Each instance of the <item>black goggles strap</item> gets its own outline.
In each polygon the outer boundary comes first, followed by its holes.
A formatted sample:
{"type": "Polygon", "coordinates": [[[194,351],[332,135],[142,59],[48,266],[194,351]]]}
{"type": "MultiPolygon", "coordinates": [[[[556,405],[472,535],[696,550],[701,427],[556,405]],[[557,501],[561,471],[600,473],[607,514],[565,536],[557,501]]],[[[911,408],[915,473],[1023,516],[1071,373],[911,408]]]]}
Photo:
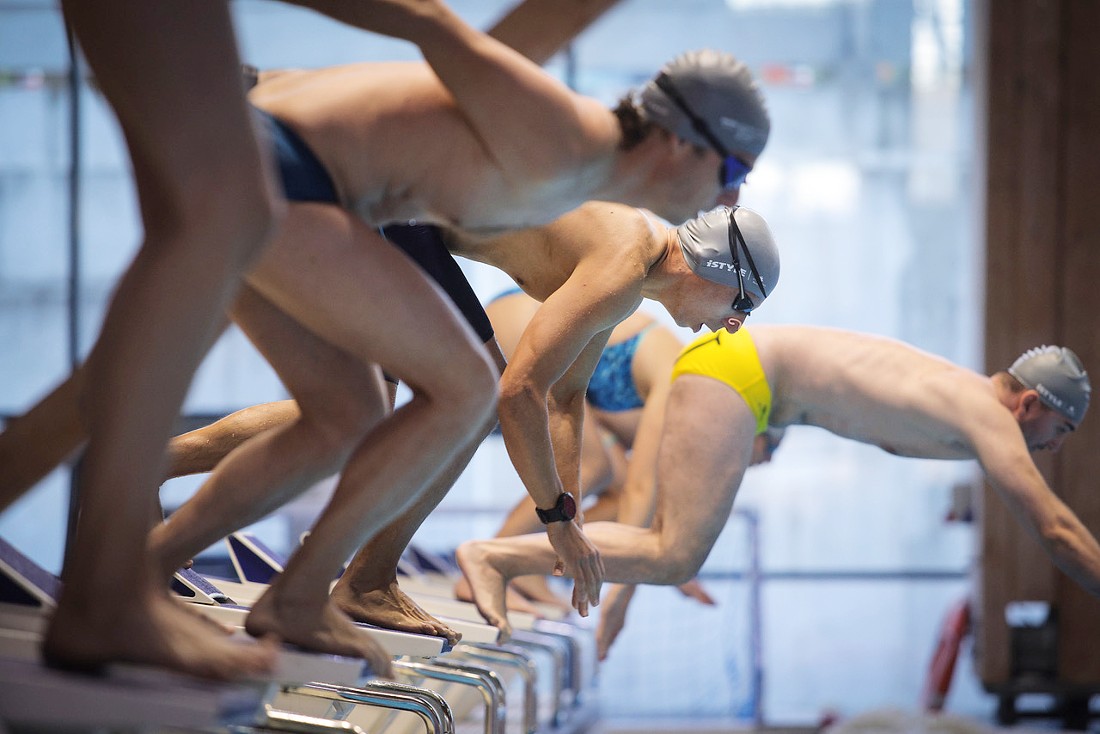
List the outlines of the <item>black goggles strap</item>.
{"type": "Polygon", "coordinates": [[[745,255],[748,266],[755,282],[760,289],[762,296],[766,297],[768,292],[756,267],[746,241],[736,223],[734,215],[735,209],[730,212],[730,221],[736,236],[736,240],[745,255]]]}
{"type": "Polygon", "coordinates": [[[661,72],[654,81],[655,85],[670,98],[673,102],[688,118],[694,130],[706,139],[715,151],[725,158],[733,157],[732,156],[703,119],[690,109],[685,100],[672,83],[667,74],[661,72]]]}

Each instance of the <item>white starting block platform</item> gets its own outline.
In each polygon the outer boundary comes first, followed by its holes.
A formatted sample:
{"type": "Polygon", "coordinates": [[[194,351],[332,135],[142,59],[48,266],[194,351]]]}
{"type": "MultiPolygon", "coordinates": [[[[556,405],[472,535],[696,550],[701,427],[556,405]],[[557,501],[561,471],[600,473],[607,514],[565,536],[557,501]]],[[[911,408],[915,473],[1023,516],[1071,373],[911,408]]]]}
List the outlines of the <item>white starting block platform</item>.
{"type": "Polygon", "coordinates": [[[261,709],[267,686],[213,684],[151,668],[121,665],[110,666],[103,675],[90,675],[53,670],[36,661],[0,658],[0,720],[7,724],[42,729],[79,727],[138,730],[153,727],[170,727],[195,730],[253,721],[261,709]]]}
{"type": "MultiPolygon", "coordinates": [[[[592,633],[567,624],[550,624],[531,615],[512,614],[517,634],[512,643],[499,646],[497,629],[483,623],[473,604],[455,600],[443,574],[428,574],[400,583],[416,602],[464,635],[461,643],[451,650],[442,638],[363,626],[363,630],[395,657],[396,682],[373,679],[363,661],[281,647],[275,674],[266,680],[235,684],[211,684],[147,666],[110,665],[101,676],[51,670],[39,661],[39,645],[60,586],[58,580],[0,540],[0,723],[19,730],[102,730],[281,731],[297,734],[466,734],[580,734],[598,719],[593,697],[586,695],[585,659],[593,647],[581,638],[592,633]]],[[[229,627],[241,627],[249,610],[234,603],[254,600],[268,585],[248,579],[225,582],[185,570],[176,575],[174,587],[182,602],[229,627]]],[[[236,541],[241,557],[258,550],[259,564],[245,559],[250,574],[279,573],[278,557],[246,537],[236,541]]],[[[254,642],[241,630],[242,644],[254,642]]]]}

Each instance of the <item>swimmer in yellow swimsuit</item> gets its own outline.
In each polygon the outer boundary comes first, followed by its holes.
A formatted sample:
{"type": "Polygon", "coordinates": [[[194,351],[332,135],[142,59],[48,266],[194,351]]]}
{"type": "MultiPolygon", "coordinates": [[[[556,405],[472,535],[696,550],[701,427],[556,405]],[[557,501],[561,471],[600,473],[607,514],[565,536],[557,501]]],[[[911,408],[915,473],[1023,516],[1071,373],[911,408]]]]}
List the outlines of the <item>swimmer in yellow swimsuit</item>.
{"type": "Polygon", "coordinates": [[[764,434],[768,428],[772,404],[772,393],[748,327],[732,334],[726,331],[713,332],[697,339],[684,348],[677,360],[672,373],[673,382],[682,374],[694,374],[712,378],[728,385],[744,399],[756,420],[756,435],[764,434]]]}
{"type": "MultiPolygon", "coordinates": [[[[1089,592],[1100,597],[1100,543],[1043,480],[1029,453],[1057,449],[1082,421],[1090,400],[1090,381],[1075,353],[1061,347],[1045,346],[1027,351],[1011,367],[987,377],[893,339],[829,328],[765,325],[732,334],[707,335],[688,346],[680,356],[659,437],[655,474],[656,513],[652,523],[623,524],[631,510],[620,506],[620,523],[587,523],[584,530],[604,559],[606,579],[622,583],[679,584],[695,576],[726,524],[758,431],[796,424],[817,426],[843,437],[878,446],[897,456],[979,461],[991,486],[1058,566],[1089,592]]],[[[531,535],[464,543],[456,553],[483,617],[508,632],[503,585],[516,575],[549,573],[556,556],[544,537],[531,535]]],[[[622,626],[633,587],[615,585],[602,602],[598,647],[603,656],[622,626]]],[[[632,460],[627,482],[641,462],[632,460]]]]}

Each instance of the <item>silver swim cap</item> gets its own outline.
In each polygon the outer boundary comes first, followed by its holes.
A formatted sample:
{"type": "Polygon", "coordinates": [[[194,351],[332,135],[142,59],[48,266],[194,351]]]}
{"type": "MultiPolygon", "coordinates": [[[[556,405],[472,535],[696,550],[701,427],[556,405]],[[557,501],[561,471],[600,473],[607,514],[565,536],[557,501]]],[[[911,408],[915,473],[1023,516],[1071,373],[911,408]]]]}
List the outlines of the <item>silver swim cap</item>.
{"type": "Polygon", "coordinates": [[[1074,422],[1080,422],[1088,408],[1091,390],[1089,378],[1076,354],[1068,348],[1044,345],[1027,351],[1017,359],[1006,371],[1028,388],[1036,390],[1042,402],[1074,422]]]}
{"type": "Polygon", "coordinates": [[[738,282],[730,247],[731,239],[735,244],[743,282],[746,292],[762,302],[774,289],[780,274],[779,252],[766,222],[757,212],[743,207],[720,206],[675,228],[683,256],[691,269],[698,276],[726,286],[737,287],[738,282]],[[753,265],[762,282],[762,290],[753,272],[753,265]],[[742,235],[743,240],[738,242],[737,231],[742,235]],[[737,227],[730,227],[731,217],[737,227]]]}
{"type": "MultiPolygon", "coordinates": [[[[761,93],[747,65],[726,53],[710,50],[697,50],[680,55],[665,66],[661,71],[692,112],[707,123],[712,132],[731,153],[742,152],[757,157],[764,149],[770,130],[770,119],[761,93]]],[[[689,117],[651,80],[640,90],[639,101],[643,116],[685,140],[700,146],[710,147],[709,141],[695,129],[689,117]]]]}

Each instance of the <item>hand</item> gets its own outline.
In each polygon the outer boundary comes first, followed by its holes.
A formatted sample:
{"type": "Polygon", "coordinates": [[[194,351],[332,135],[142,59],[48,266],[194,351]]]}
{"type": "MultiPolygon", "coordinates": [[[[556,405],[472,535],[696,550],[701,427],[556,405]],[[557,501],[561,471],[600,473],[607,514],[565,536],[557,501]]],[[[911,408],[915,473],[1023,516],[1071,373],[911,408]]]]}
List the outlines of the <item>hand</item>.
{"type": "Polygon", "coordinates": [[[599,596],[604,574],[604,567],[598,551],[573,520],[547,524],[548,537],[566,571],[573,575],[574,583],[572,598],[573,607],[583,616],[588,616],[588,606],[599,606],[599,596]]]}
{"type": "Polygon", "coordinates": [[[606,660],[610,648],[621,631],[625,623],[626,612],[633,595],[634,587],[616,584],[611,587],[601,611],[596,637],[598,659],[602,661],[606,660]]]}
{"type": "Polygon", "coordinates": [[[692,598],[704,605],[716,606],[716,600],[712,597],[709,594],[696,577],[695,578],[677,587],[681,594],[689,598],[692,598]]]}

